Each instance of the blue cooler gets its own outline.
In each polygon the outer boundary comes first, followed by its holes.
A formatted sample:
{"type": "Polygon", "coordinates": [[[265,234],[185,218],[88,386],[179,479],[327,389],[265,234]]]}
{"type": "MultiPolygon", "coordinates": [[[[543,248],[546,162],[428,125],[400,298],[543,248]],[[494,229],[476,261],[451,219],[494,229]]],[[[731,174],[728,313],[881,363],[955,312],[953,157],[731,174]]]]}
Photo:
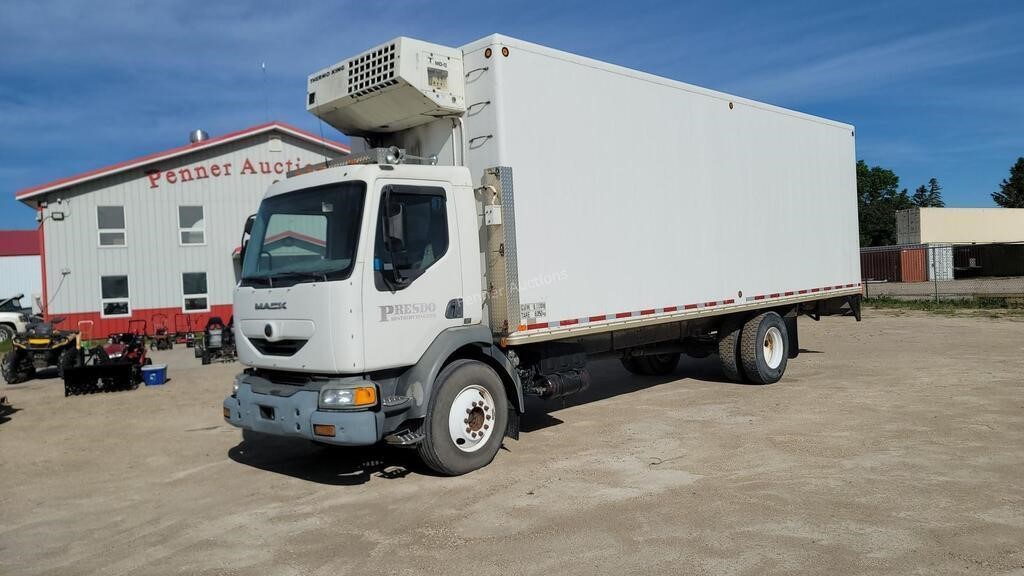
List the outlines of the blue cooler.
{"type": "Polygon", "coordinates": [[[147,386],[162,385],[166,382],[167,368],[166,364],[156,364],[142,367],[143,380],[147,386]]]}

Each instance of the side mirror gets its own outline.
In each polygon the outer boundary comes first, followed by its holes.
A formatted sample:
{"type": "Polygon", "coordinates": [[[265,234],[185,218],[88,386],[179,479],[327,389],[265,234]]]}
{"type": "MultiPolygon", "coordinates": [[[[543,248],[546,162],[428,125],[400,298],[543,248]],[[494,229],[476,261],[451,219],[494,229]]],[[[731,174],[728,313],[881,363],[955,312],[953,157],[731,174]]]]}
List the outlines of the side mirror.
{"type": "Polygon", "coordinates": [[[399,250],[404,249],[404,216],[403,205],[399,204],[391,204],[387,206],[386,230],[385,233],[387,241],[392,250],[399,250]]]}
{"type": "Polygon", "coordinates": [[[247,246],[249,242],[249,237],[253,228],[256,216],[255,214],[248,216],[244,225],[243,232],[239,247],[239,257],[240,261],[244,262],[247,246]]]}

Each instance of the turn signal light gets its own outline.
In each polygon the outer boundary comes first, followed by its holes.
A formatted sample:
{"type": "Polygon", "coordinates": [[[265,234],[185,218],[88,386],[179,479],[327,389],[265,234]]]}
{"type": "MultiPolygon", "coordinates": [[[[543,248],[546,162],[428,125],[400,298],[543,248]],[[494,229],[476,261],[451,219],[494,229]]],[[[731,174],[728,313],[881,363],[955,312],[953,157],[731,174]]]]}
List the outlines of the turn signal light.
{"type": "Polygon", "coordinates": [[[223,407],[223,417],[226,419],[230,419],[230,409],[227,407],[223,407]]]}
{"type": "Polygon", "coordinates": [[[362,406],[373,405],[377,403],[376,388],[374,387],[360,387],[355,389],[354,400],[354,406],[362,406]]]}
{"type": "Polygon", "coordinates": [[[334,425],[316,424],[313,427],[314,434],[318,436],[323,436],[334,437],[336,434],[334,425]]]}

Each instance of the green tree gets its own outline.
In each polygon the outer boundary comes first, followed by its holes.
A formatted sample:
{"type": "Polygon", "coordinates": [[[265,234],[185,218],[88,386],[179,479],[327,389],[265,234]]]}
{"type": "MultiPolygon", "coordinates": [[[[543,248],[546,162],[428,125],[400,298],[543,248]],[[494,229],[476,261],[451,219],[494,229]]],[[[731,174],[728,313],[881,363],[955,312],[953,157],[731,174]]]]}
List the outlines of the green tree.
{"type": "Polygon", "coordinates": [[[911,197],[911,201],[914,206],[923,207],[944,207],[945,205],[942,199],[941,194],[942,187],[938,183],[937,179],[931,178],[927,185],[923,185],[919,186],[911,197]]]}
{"type": "Polygon", "coordinates": [[[1024,157],[1019,157],[1010,170],[1010,175],[1009,179],[1004,179],[1000,185],[1001,191],[990,194],[997,205],[1006,208],[1024,208],[1024,157]]]}
{"type": "Polygon", "coordinates": [[[892,245],[896,243],[896,228],[895,215],[896,211],[912,207],[913,203],[907,193],[907,189],[899,190],[899,177],[891,170],[877,166],[869,167],[863,160],[859,160],[856,166],[860,236],[860,246],[877,246],[892,245]]]}

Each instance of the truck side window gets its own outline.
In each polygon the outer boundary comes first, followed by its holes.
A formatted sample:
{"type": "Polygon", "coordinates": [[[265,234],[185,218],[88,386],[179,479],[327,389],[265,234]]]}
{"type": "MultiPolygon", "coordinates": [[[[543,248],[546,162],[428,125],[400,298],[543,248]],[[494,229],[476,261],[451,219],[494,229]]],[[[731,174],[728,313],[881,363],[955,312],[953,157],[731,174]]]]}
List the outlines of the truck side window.
{"type": "Polygon", "coordinates": [[[374,258],[373,264],[376,289],[383,291],[399,290],[408,286],[420,276],[446,253],[449,244],[445,193],[443,188],[419,186],[390,186],[390,193],[382,193],[376,228],[374,258]],[[385,244],[385,211],[389,217],[390,235],[389,243],[385,244]],[[400,277],[402,282],[388,282],[384,275],[386,271],[390,278],[400,277]]]}

